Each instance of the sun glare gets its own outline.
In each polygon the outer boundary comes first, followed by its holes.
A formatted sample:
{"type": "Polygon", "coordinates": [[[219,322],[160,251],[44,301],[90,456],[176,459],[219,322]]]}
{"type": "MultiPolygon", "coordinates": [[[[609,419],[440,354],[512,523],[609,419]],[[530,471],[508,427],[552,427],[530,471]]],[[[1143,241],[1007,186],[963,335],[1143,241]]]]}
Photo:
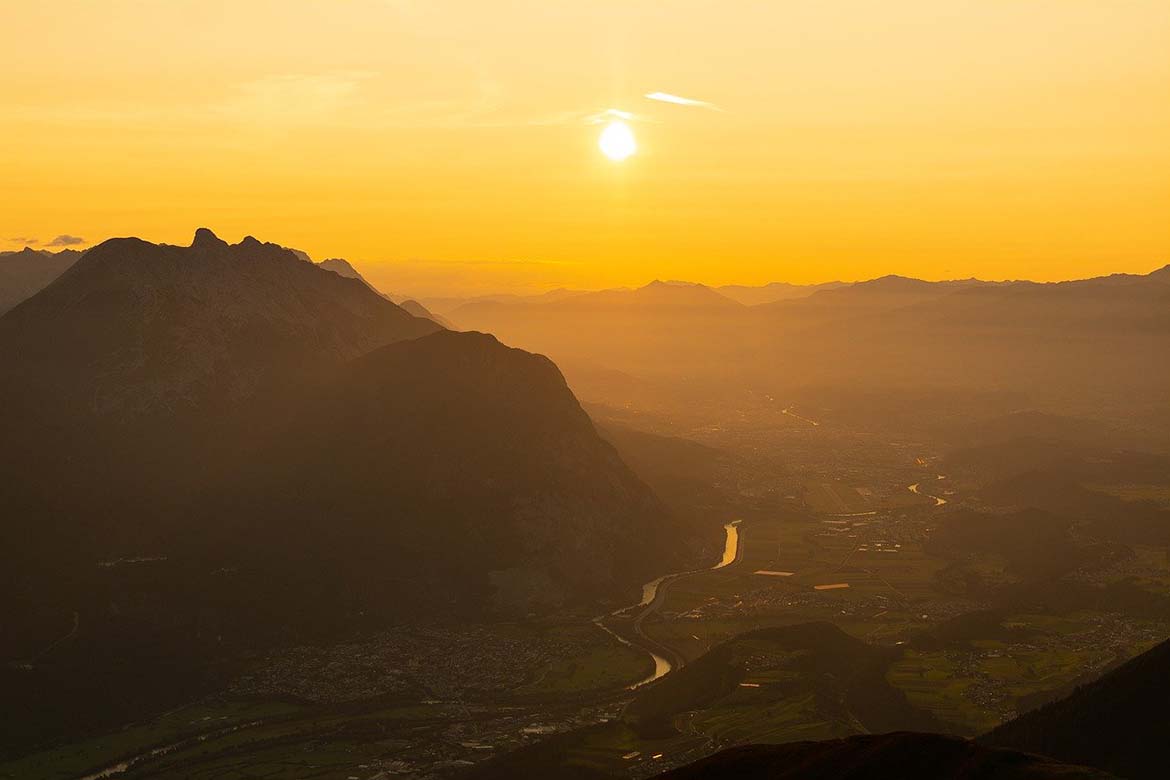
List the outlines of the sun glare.
{"type": "Polygon", "coordinates": [[[602,153],[612,161],[622,161],[634,154],[637,148],[636,140],[632,131],[626,123],[621,121],[611,121],[602,131],[598,140],[598,145],[602,153]]]}

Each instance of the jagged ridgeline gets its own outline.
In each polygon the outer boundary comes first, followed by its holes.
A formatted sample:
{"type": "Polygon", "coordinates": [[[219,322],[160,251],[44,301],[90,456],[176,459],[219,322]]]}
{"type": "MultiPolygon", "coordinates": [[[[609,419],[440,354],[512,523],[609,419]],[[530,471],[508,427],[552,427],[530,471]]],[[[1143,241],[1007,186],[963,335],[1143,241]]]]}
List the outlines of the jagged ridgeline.
{"type": "Polygon", "coordinates": [[[551,360],[502,345],[489,335],[451,332],[394,304],[366,284],[305,261],[290,250],[250,238],[232,246],[201,229],[190,247],[156,245],[132,238],[111,240],[91,249],[53,283],[0,318],[0,430],[4,439],[3,468],[5,612],[25,627],[11,641],[37,647],[65,614],[81,612],[84,626],[103,622],[86,611],[170,624],[168,631],[226,641],[267,631],[323,630],[365,619],[525,611],[620,591],[669,568],[680,549],[660,503],[598,435],[551,360]]]}

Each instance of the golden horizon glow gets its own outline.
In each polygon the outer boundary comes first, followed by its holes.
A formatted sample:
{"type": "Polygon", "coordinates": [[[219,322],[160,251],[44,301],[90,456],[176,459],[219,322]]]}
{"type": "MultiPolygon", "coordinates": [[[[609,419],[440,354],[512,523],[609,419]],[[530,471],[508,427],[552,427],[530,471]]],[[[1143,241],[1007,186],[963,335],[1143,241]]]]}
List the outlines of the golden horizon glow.
{"type": "Polygon", "coordinates": [[[657,277],[716,284],[849,280],[894,273],[931,279],[960,277],[1058,279],[1150,270],[1170,261],[1170,56],[1170,5],[1162,0],[1026,0],[714,4],[702,0],[482,1],[467,0],[241,0],[237,3],[8,0],[0,102],[0,249],[70,234],[94,242],[119,234],[184,244],[201,224],[228,238],[251,234],[323,257],[346,256],[382,289],[422,295],[638,285],[657,277]],[[621,165],[597,153],[598,133],[617,108],[637,130],[638,155],[621,165]]]}

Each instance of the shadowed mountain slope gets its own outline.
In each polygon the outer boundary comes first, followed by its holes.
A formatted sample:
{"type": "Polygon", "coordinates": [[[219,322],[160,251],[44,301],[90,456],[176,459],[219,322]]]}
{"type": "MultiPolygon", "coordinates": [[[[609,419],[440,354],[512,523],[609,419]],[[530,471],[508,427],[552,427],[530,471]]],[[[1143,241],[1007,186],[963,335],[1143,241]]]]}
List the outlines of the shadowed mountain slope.
{"type": "Polygon", "coordinates": [[[4,686],[15,707],[60,695],[60,706],[38,708],[51,723],[28,721],[10,735],[14,742],[144,713],[171,703],[176,686],[198,687],[209,662],[277,642],[321,639],[394,621],[476,619],[491,611],[517,612],[635,592],[639,583],[678,566],[686,546],[655,497],[598,435],[551,360],[507,347],[484,334],[451,332],[408,313],[362,284],[303,261],[287,249],[249,239],[231,247],[202,229],[191,247],[158,246],[130,238],[104,242],[49,287],[0,319],[0,467],[7,478],[0,483],[0,612],[7,620],[0,648],[4,686]],[[65,706],[83,691],[84,707],[65,706]]]}
{"type": "Polygon", "coordinates": [[[986,744],[1041,753],[1061,759],[1103,768],[1130,779],[1165,777],[1165,746],[1170,736],[1170,716],[1166,704],[1170,697],[1170,641],[1166,641],[1079,689],[1067,698],[1045,705],[999,727],[982,737],[980,741],[986,744]]]}
{"type": "MultiPolygon", "coordinates": [[[[414,535],[409,516],[435,540],[444,522],[499,536],[473,566],[460,560],[468,579],[483,579],[491,568],[517,569],[538,579],[553,571],[554,585],[527,579],[519,590],[540,590],[549,595],[631,584],[656,572],[656,556],[634,555],[632,546],[664,532],[660,504],[599,436],[549,359],[504,347],[489,335],[450,333],[397,307],[361,283],[304,263],[283,248],[249,239],[231,247],[202,229],[191,248],[157,246],[133,239],[112,240],[95,248],[56,283],[0,320],[0,426],[13,446],[5,459],[21,478],[5,490],[32,514],[49,514],[59,532],[91,537],[87,555],[180,554],[189,545],[214,556],[275,543],[290,543],[299,536],[282,523],[289,517],[322,518],[321,536],[343,519],[386,544],[414,535]],[[64,491],[57,479],[66,469],[76,473],[64,491]],[[547,552],[533,571],[524,567],[547,552]],[[198,538],[182,531],[200,527],[198,538]]],[[[450,546],[441,544],[430,560],[440,562],[450,546]]],[[[346,534],[331,533],[340,548],[346,534]]]]}
{"type": "Polygon", "coordinates": [[[896,732],[882,735],[860,735],[845,739],[816,742],[799,742],[780,745],[749,745],[726,750],[687,766],[655,776],[663,780],[884,780],[890,777],[905,780],[934,780],[939,777],[957,780],[1104,780],[1112,776],[1097,770],[1063,764],[1037,756],[985,747],[959,738],[941,735],[896,732]]]}

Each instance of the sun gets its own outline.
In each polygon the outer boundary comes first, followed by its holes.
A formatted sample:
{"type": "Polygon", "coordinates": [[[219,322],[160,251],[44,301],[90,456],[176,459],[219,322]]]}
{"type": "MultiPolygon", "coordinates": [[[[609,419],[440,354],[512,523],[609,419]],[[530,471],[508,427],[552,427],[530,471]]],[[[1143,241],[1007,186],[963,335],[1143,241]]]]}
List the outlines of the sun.
{"type": "Polygon", "coordinates": [[[602,153],[612,161],[623,161],[635,153],[637,149],[637,144],[633,132],[625,122],[619,121],[612,121],[605,126],[598,139],[598,145],[602,153]]]}

